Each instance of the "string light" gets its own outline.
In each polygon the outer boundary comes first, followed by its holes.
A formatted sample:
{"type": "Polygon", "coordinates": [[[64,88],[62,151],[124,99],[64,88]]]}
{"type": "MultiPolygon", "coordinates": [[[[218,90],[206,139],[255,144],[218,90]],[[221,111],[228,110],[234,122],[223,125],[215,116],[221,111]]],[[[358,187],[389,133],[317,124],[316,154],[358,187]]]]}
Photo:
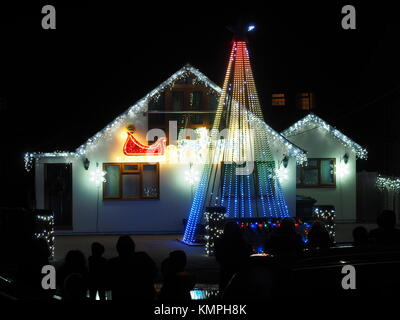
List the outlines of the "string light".
{"type": "Polygon", "coordinates": [[[325,130],[333,137],[343,145],[347,148],[352,149],[355,153],[357,158],[362,159],[367,159],[368,154],[367,150],[356,143],[348,137],[335,128],[330,125],[319,117],[312,113],[310,113],[302,119],[298,121],[287,129],[282,132],[282,136],[289,137],[314,128],[321,128],[325,130]]]}
{"type": "MultiPolygon", "coordinates": [[[[246,218],[230,219],[226,219],[225,222],[232,221],[237,223],[242,233],[250,232],[252,234],[251,239],[258,239],[258,241],[253,241],[252,244],[253,248],[253,252],[258,253],[265,253],[264,248],[265,243],[264,242],[268,234],[275,231],[276,229],[280,227],[282,220],[281,218],[266,217],[262,218],[258,217],[259,218],[246,218]]],[[[301,236],[303,242],[306,243],[308,240],[308,234],[312,226],[311,222],[306,222],[299,218],[294,218],[296,232],[301,236]]]]}
{"type": "Polygon", "coordinates": [[[315,220],[323,222],[332,240],[333,239],[334,240],[336,235],[335,232],[335,221],[336,217],[335,208],[332,206],[315,206],[313,209],[313,213],[315,220]]]}
{"type": "MultiPolygon", "coordinates": [[[[144,97],[138,101],[125,112],[117,117],[114,121],[110,123],[102,130],[95,135],[89,138],[86,143],[77,148],[74,152],[65,151],[43,152],[32,152],[24,154],[25,170],[30,171],[36,159],[49,158],[62,158],[69,161],[81,158],[96,147],[101,142],[105,139],[110,139],[116,131],[130,122],[138,115],[147,110],[148,102],[160,96],[161,92],[168,88],[170,88],[178,81],[191,76],[195,77],[193,81],[204,86],[218,95],[220,95],[223,90],[209,79],[197,69],[189,65],[186,65],[157,87],[150,92],[144,97]]],[[[294,156],[299,164],[303,163],[306,159],[305,152],[291,143],[270,127],[258,117],[256,119],[250,112],[247,116],[253,121],[255,126],[261,126],[265,128],[269,141],[278,143],[278,147],[286,150],[289,156],[294,156]]],[[[204,138],[204,133],[200,133],[202,137],[199,142],[202,146],[190,146],[187,142],[188,148],[196,148],[203,151],[195,153],[198,155],[197,163],[203,163],[207,157],[207,142],[204,138]]],[[[181,157],[178,161],[182,161],[182,155],[186,151],[182,150],[180,153],[181,157]]],[[[256,99],[256,95],[250,94],[252,100],[256,99]]],[[[217,113],[216,118],[220,118],[221,112],[217,113]]],[[[199,132],[204,131],[205,128],[200,128],[199,132]]],[[[191,158],[188,162],[194,162],[191,158]]],[[[184,146],[186,142],[180,144],[184,146]]]]}
{"type": "Polygon", "coordinates": [[[193,168],[188,169],[190,170],[185,171],[185,181],[189,183],[192,186],[197,185],[200,179],[200,175],[199,171],[198,171],[193,168]]]}
{"type": "Polygon", "coordinates": [[[214,255],[215,251],[215,242],[220,238],[223,233],[223,228],[226,217],[226,209],[223,207],[207,207],[204,215],[206,223],[205,225],[206,233],[205,237],[206,243],[205,247],[207,255],[214,255]]]}
{"type": "Polygon", "coordinates": [[[54,216],[53,214],[49,215],[42,215],[38,214],[40,215],[35,215],[36,224],[38,228],[40,228],[41,229],[34,233],[35,238],[40,239],[45,239],[48,244],[50,251],[51,258],[54,258],[55,248],[54,226],[54,216]]]}
{"type": "Polygon", "coordinates": [[[392,191],[396,193],[399,193],[400,191],[400,178],[396,177],[386,177],[379,175],[378,176],[376,180],[376,187],[381,191],[392,191]]]}
{"type": "Polygon", "coordinates": [[[196,230],[204,209],[207,205],[224,206],[229,217],[239,218],[259,216],[259,208],[262,207],[262,215],[266,217],[288,217],[289,213],[276,170],[271,148],[285,150],[284,154],[296,158],[296,163],[303,163],[306,159],[305,151],[295,146],[285,138],[265,124],[254,81],[246,41],[233,41],[226,74],[211,133],[211,141],[209,147],[209,161],[204,167],[200,181],[190,211],[183,238],[183,242],[192,243],[196,241],[196,230]],[[254,165],[250,172],[245,173],[243,166],[254,165]],[[223,129],[228,129],[227,135],[220,139],[220,134],[223,129]],[[250,187],[250,176],[254,187],[250,187]]]}
{"type": "Polygon", "coordinates": [[[148,102],[160,96],[161,92],[173,86],[178,81],[194,75],[194,82],[204,86],[219,95],[222,89],[219,87],[197,69],[188,64],[187,64],[169,78],[138,101],[127,110],[110,123],[102,130],[95,135],[89,138],[84,144],[77,148],[75,152],[71,152],[57,151],[48,153],[34,152],[24,154],[25,168],[28,172],[31,170],[35,159],[46,158],[79,158],[85,155],[97,146],[105,139],[111,139],[116,130],[126,125],[128,121],[130,122],[139,115],[147,110],[148,102]]]}

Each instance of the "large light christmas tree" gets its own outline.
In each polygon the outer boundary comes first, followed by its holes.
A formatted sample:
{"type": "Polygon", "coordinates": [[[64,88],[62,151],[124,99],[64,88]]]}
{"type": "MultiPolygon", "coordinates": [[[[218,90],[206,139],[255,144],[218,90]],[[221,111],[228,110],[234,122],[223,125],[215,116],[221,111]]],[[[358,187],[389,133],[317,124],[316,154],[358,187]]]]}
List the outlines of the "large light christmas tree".
{"type": "Polygon", "coordinates": [[[225,207],[227,216],[231,218],[263,217],[280,218],[289,216],[288,210],[276,171],[275,164],[271,151],[270,142],[270,135],[268,135],[256,89],[249,57],[248,43],[245,37],[236,37],[233,41],[226,73],[211,134],[209,150],[209,160],[204,166],[200,180],[195,192],[188,219],[183,239],[187,243],[194,243],[196,238],[197,226],[203,217],[206,207],[225,207]]]}

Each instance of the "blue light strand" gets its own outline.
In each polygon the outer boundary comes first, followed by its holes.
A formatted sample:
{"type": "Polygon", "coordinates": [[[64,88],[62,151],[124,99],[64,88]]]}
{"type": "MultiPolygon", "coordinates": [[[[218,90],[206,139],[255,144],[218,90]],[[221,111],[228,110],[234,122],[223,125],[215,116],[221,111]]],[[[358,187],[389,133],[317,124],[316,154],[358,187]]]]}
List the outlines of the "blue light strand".
{"type": "Polygon", "coordinates": [[[229,173],[230,171],[229,178],[228,195],[227,213],[227,214],[230,218],[231,199],[232,191],[232,165],[229,165],[229,173]]]}
{"type": "Polygon", "coordinates": [[[254,216],[252,214],[252,205],[251,192],[250,179],[250,175],[247,175],[246,178],[247,182],[248,198],[249,215],[249,217],[250,217],[254,216]]]}
{"type": "Polygon", "coordinates": [[[240,175],[240,184],[241,192],[240,190],[241,194],[241,217],[245,217],[245,204],[244,189],[244,185],[243,180],[244,176],[242,175],[240,175]]]}
{"type": "Polygon", "coordinates": [[[194,198],[192,204],[188,219],[183,238],[183,241],[187,243],[191,243],[195,242],[195,236],[198,222],[201,210],[205,201],[206,192],[208,181],[208,174],[210,169],[210,165],[206,164],[203,169],[201,180],[197,188],[196,189],[194,198]]]}
{"type": "Polygon", "coordinates": [[[237,181],[236,166],[235,168],[235,174],[233,175],[235,180],[235,188],[234,205],[234,217],[237,218],[238,210],[238,185],[237,181]]]}

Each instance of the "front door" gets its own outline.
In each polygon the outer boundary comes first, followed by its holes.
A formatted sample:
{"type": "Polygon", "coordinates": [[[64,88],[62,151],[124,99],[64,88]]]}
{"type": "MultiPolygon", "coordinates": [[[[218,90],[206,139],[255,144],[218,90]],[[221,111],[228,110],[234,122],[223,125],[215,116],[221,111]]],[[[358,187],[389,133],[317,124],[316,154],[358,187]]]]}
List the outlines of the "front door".
{"type": "Polygon", "coordinates": [[[65,230],[72,229],[72,165],[69,163],[63,163],[61,164],[45,164],[45,208],[53,211],[55,220],[55,228],[59,230],[65,230]]]}

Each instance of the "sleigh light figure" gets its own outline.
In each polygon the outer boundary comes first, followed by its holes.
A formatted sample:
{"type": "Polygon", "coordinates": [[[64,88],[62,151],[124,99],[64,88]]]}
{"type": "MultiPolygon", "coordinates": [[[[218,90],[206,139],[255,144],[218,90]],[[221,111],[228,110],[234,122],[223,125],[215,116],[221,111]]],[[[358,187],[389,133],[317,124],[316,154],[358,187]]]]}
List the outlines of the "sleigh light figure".
{"type": "Polygon", "coordinates": [[[166,137],[158,138],[156,142],[149,146],[144,145],[137,140],[134,136],[134,132],[135,130],[133,126],[128,126],[127,139],[124,145],[123,150],[124,154],[128,156],[163,156],[165,152],[166,137]]]}

